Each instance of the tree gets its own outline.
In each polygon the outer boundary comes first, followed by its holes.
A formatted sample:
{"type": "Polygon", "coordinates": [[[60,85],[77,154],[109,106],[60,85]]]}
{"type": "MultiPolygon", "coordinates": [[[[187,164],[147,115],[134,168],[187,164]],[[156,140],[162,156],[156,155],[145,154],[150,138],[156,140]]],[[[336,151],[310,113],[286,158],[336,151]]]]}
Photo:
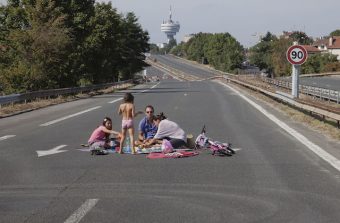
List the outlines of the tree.
{"type": "Polygon", "coordinates": [[[317,54],[309,56],[307,60],[302,66],[302,73],[316,73],[332,71],[336,71],[338,68],[338,64],[337,57],[334,55],[327,53],[325,54],[317,54]]]}
{"type": "Polygon", "coordinates": [[[336,29],[338,30],[335,30],[328,35],[332,36],[340,36],[340,29],[336,29]]]}
{"type": "Polygon", "coordinates": [[[182,42],[178,46],[174,48],[171,52],[177,55],[186,57],[190,60],[194,60],[200,63],[207,63],[211,64],[215,68],[224,71],[230,72],[240,67],[242,62],[244,59],[244,50],[240,43],[228,33],[219,33],[215,34],[207,33],[198,33],[193,36],[187,43],[182,42]]]}
{"type": "Polygon", "coordinates": [[[189,60],[193,60],[197,62],[201,62],[203,60],[201,59],[205,57],[204,50],[204,45],[208,43],[208,39],[214,34],[206,33],[197,33],[199,34],[195,34],[194,37],[191,38],[187,44],[188,46],[186,52],[186,54],[189,60]]]}
{"type": "Polygon", "coordinates": [[[240,67],[241,64],[244,59],[243,51],[243,47],[228,33],[218,33],[220,34],[215,34],[210,38],[204,49],[204,54],[211,65],[215,68],[222,71],[231,72],[240,67]]]}
{"type": "Polygon", "coordinates": [[[313,39],[307,36],[306,33],[299,31],[295,31],[289,36],[293,41],[297,41],[300,44],[304,45],[308,45],[313,43],[313,39]]]}
{"type": "Polygon", "coordinates": [[[61,12],[66,15],[65,26],[71,30],[72,40],[73,40],[71,45],[69,48],[69,52],[68,56],[65,60],[63,65],[64,69],[60,72],[66,73],[68,74],[63,76],[64,78],[60,80],[60,86],[65,87],[76,86],[80,80],[92,64],[86,63],[89,62],[86,57],[89,55],[85,48],[85,41],[92,32],[90,20],[95,14],[95,0],[55,0],[56,6],[60,8],[61,12]]]}
{"type": "Polygon", "coordinates": [[[288,48],[292,45],[292,41],[289,39],[281,38],[274,41],[273,42],[272,46],[273,50],[271,52],[271,56],[270,56],[272,64],[273,71],[273,75],[276,76],[286,76],[291,73],[291,66],[289,62],[287,61],[286,54],[288,48]]]}
{"type": "Polygon", "coordinates": [[[250,49],[250,63],[255,65],[259,67],[260,70],[264,69],[270,74],[274,73],[274,68],[272,58],[271,56],[273,52],[273,45],[276,40],[277,40],[277,37],[269,32],[267,32],[267,33],[261,41],[250,49]]]}
{"type": "Polygon", "coordinates": [[[2,78],[7,83],[6,92],[21,91],[29,91],[59,87],[60,71],[60,64],[67,55],[67,49],[70,43],[69,30],[64,27],[64,16],[55,5],[53,1],[49,0],[36,0],[35,5],[25,5],[25,12],[27,16],[25,19],[29,25],[22,27],[13,27],[8,29],[8,34],[6,40],[6,50],[3,57],[9,58],[7,63],[4,68],[2,78]]]}
{"type": "Polygon", "coordinates": [[[176,39],[171,39],[167,45],[166,43],[166,45],[161,51],[165,53],[165,54],[171,52],[171,50],[177,46],[177,42],[176,39]]]}
{"type": "Polygon", "coordinates": [[[122,35],[121,43],[120,43],[123,51],[122,54],[122,62],[120,67],[121,73],[123,79],[128,79],[132,78],[134,73],[141,71],[145,67],[149,65],[144,62],[145,57],[144,53],[149,51],[149,45],[148,43],[149,39],[148,32],[143,30],[141,26],[137,23],[138,20],[133,12],[129,12],[122,21],[122,26],[124,27],[122,35]]]}
{"type": "Polygon", "coordinates": [[[157,54],[161,51],[160,50],[159,47],[155,44],[150,44],[150,53],[157,54]]]}
{"type": "Polygon", "coordinates": [[[97,3],[95,6],[95,15],[90,19],[89,24],[91,31],[90,35],[85,39],[84,44],[84,71],[83,79],[87,82],[94,83],[112,82],[116,80],[122,58],[121,40],[123,31],[121,15],[117,13],[116,9],[112,7],[111,3],[97,3]]]}

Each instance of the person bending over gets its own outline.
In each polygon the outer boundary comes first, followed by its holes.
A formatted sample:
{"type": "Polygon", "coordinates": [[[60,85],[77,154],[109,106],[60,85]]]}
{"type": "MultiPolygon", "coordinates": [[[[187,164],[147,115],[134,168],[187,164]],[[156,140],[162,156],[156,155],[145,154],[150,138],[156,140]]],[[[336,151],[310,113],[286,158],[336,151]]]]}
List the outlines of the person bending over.
{"type": "Polygon", "coordinates": [[[186,134],[182,128],[180,128],[178,124],[172,121],[168,120],[164,114],[160,113],[159,115],[153,117],[153,121],[154,123],[158,128],[155,136],[145,144],[150,145],[154,143],[158,140],[167,139],[171,144],[173,148],[178,148],[184,145],[186,145],[186,134]]]}

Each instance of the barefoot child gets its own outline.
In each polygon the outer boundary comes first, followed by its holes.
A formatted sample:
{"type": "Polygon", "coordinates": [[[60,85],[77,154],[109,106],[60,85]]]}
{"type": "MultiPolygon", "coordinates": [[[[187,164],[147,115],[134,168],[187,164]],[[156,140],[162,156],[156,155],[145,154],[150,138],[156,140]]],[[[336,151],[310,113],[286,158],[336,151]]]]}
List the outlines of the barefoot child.
{"type": "Polygon", "coordinates": [[[122,115],[122,136],[120,142],[120,149],[119,153],[122,153],[123,145],[124,141],[126,137],[127,131],[129,132],[131,147],[130,145],[132,154],[135,154],[134,141],[134,125],[133,120],[136,115],[144,113],[140,111],[136,113],[135,114],[134,101],[134,96],[130,93],[126,93],[124,97],[124,103],[121,104],[118,111],[119,115],[122,115]]]}

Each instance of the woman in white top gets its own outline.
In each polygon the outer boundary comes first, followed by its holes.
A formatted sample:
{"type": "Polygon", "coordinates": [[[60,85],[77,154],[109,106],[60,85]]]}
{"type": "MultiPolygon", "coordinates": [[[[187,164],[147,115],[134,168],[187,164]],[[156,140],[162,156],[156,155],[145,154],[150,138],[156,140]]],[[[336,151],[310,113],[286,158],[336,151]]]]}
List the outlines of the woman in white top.
{"type": "Polygon", "coordinates": [[[157,140],[166,139],[170,142],[173,148],[178,148],[184,145],[186,145],[186,134],[183,129],[180,128],[178,124],[174,122],[167,119],[166,118],[163,113],[158,114],[160,115],[154,116],[153,123],[158,127],[157,132],[153,139],[152,138],[148,144],[150,144],[155,143],[157,140]]]}

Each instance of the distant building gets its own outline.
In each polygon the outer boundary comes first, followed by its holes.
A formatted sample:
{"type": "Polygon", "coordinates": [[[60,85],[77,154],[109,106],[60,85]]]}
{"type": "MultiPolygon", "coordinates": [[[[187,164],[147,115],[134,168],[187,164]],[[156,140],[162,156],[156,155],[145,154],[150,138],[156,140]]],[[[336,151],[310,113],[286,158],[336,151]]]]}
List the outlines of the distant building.
{"type": "Polygon", "coordinates": [[[167,46],[167,43],[158,43],[156,44],[158,48],[163,48],[167,46]]]}
{"type": "Polygon", "coordinates": [[[310,55],[321,53],[321,49],[320,51],[317,47],[310,45],[302,45],[306,50],[309,56],[310,55]]]}
{"type": "Polygon", "coordinates": [[[293,33],[294,32],[288,31],[283,31],[283,32],[280,36],[280,38],[287,39],[291,38],[290,37],[293,33]]]}
{"type": "Polygon", "coordinates": [[[313,44],[313,46],[317,48],[322,52],[327,52],[331,54],[336,55],[338,60],[340,60],[340,36],[332,36],[330,37],[317,39],[313,44]]]}
{"type": "Polygon", "coordinates": [[[183,39],[183,42],[186,43],[195,35],[193,34],[188,34],[190,35],[185,35],[183,39]]]}

